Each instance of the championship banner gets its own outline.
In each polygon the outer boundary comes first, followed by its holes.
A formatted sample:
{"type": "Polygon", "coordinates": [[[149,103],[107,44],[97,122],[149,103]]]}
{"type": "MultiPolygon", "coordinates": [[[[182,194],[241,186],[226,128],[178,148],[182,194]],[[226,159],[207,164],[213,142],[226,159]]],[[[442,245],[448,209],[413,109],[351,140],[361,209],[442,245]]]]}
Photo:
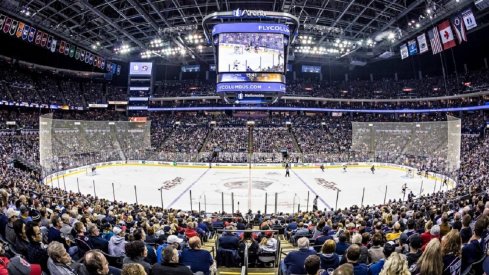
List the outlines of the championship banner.
{"type": "Polygon", "coordinates": [[[117,73],[116,71],[117,75],[118,76],[119,76],[121,72],[121,66],[119,65],[117,65],[117,73]]]}
{"type": "Polygon", "coordinates": [[[50,35],[49,34],[46,47],[49,51],[50,50],[53,37],[50,35]]]}
{"type": "Polygon", "coordinates": [[[10,29],[10,27],[12,23],[12,18],[7,17],[3,26],[3,31],[4,33],[8,33],[10,29]]]}
{"type": "Polygon", "coordinates": [[[31,25],[29,32],[28,38],[28,42],[32,43],[34,40],[36,32],[36,28],[35,28],[32,26],[31,25]]]}
{"type": "Polygon", "coordinates": [[[417,37],[418,44],[419,46],[420,54],[427,52],[429,50],[426,38],[426,34],[424,33],[423,33],[418,36],[417,37]]]}
{"type": "Polygon", "coordinates": [[[452,29],[448,20],[446,20],[439,24],[438,27],[439,32],[443,46],[443,49],[446,50],[456,46],[456,44],[454,36],[452,29]]]}
{"type": "Polygon", "coordinates": [[[94,56],[93,59],[93,63],[90,65],[94,65],[92,66],[96,67],[98,61],[98,57],[96,56],[94,56]]]}
{"type": "Polygon", "coordinates": [[[16,32],[16,36],[17,38],[21,38],[22,36],[25,25],[23,22],[19,22],[18,27],[16,32]]]}
{"type": "Polygon", "coordinates": [[[75,53],[75,59],[78,60],[79,60],[80,56],[80,48],[77,47],[75,53]]]}
{"type": "Polygon", "coordinates": [[[6,16],[2,14],[0,14],[0,29],[1,29],[6,19],[6,16]]]}
{"type": "Polygon", "coordinates": [[[458,42],[460,44],[463,42],[467,42],[467,35],[465,29],[464,22],[462,19],[462,15],[460,14],[456,14],[458,15],[454,15],[451,19],[451,23],[454,29],[455,34],[458,42]]]}
{"type": "Polygon", "coordinates": [[[408,41],[408,48],[409,56],[411,56],[416,55],[418,51],[417,52],[417,47],[416,40],[413,39],[413,40],[408,41]]]}
{"type": "Polygon", "coordinates": [[[23,40],[27,40],[29,36],[30,28],[30,26],[29,25],[25,25],[22,33],[22,38],[23,40]]]}
{"type": "Polygon", "coordinates": [[[43,33],[42,31],[37,31],[37,33],[35,39],[35,44],[38,45],[42,42],[41,41],[43,33]]]}
{"type": "Polygon", "coordinates": [[[103,71],[105,68],[105,63],[106,65],[105,59],[102,58],[101,65],[102,66],[100,67],[103,71]]]}
{"type": "Polygon", "coordinates": [[[408,48],[406,44],[404,44],[400,47],[400,51],[401,59],[404,59],[408,57],[409,55],[408,48]]]}
{"type": "Polygon", "coordinates": [[[94,60],[94,57],[92,53],[90,53],[89,60],[88,64],[92,65],[94,60]]]}
{"type": "Polygon", "coordinates": [[[48,34],[44,32],[42,35],[41,42],[41,46],[44,47],[46,46],[48,38],[48,34]]]}
{"type": "Polygon", "coordinates": [[[53,38],[51,43],[51,47],[50,49],[53,54],[56,50],[57,42],[57,40],[53,38]]]}
{"type": "Polygon", "coordinates": [[[85,50],[81,49],[80,52],[80,61],[82,61],[82,63],[85,59],[85,50]]]}
{"type": "Polygon", "coordinates": [[[84,58],[85,63],[88,63],[90,58],[90,54],[91,53],[87,52],[85,54],[85,60],[84,58]]]}
{"type": "Polygon", "coordinates": [[[69,55],[72,59],[74,57],[75,53],[75,45],[72,44],[70,47],[69,51],[69,55]]]}
{"type": "Polygon", "coordinates": [[[63,54],[64,52],[65,45],[65,41],[63,40],[60,41],[59,50],[58,48],[59,53],[63,54]]]}
{"type": "Polygon", "coordinates": [[[9,34],[13,36],[14,35],[15,35],[17,30],[18,24],[19,22],[16,20],[12,20],[12,23],[10,29],[9,34]]]}
{"type": "Polygon", "coordinates": [[[65,41],[64,54],[64,55],[68,55],[69,53],[70,48],[70,44],[65,41]]]}
{"type": "Polygon", "coordinates": [[[469,8],[461,13],[464,23],[465,26],[467,31],[477,27],[477,24],[473,13],[471,9],[469,8]]]}

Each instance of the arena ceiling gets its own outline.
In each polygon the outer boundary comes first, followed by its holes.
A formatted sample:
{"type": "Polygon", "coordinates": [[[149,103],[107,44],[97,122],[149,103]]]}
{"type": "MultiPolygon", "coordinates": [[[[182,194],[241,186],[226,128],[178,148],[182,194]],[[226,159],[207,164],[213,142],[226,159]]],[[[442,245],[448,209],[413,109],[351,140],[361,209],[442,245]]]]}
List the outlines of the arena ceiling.
{"type": "Polygon", "coordinates": [[[191,63],[195,62],[214,63],[213,48],[207,45],[202,30],[202,21],[205,16],[214,12],[241,9],[286,12],[298,17],[300,21],[299,35],[289,51],[290,60],[297,62],[318,62],[322,63],[335,62],[350,64],[352,60],[366,62],[377,59],[380,54],[391,51],[397,53],[398,42],[435,23],[437,19],[473,2],[468,0],[314,0],[266,0],[254,1],[232,0],[81,0],[31,0],[25,1],[1,0],[1,10],[28,22],[33,23],[76,44],[113,59],[126,60],[145,57],[151,57],[165,63],[191,63]]]}

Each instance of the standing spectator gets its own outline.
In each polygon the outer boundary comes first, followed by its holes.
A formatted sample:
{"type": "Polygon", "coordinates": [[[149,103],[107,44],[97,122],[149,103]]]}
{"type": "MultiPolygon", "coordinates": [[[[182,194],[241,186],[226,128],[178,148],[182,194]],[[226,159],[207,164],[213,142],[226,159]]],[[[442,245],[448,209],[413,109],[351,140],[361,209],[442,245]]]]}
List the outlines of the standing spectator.
{"type": "Polygon", "coordinates": [[[124,231],[119,227],[117,226],[113,228],[114,235],[110,238],[109,245],[108,243],[109,254],[116,257],[120,257],[125,255],[125,246],[126,242],[124,236],[124,231]]]}
{"type": "Polygon", "coordinates": [[[199,237],[195,236],[189,239],[189,243],[190,249],[182,251],[180,258],[180,263],[186,266],[190,266],[191,271],[194,273],[198,272],[202,272],[206,275],[210,275],[210,268],[213,264],[213,260],[211,254],[206,250],[201,249],[201,242],[199,237]]]}

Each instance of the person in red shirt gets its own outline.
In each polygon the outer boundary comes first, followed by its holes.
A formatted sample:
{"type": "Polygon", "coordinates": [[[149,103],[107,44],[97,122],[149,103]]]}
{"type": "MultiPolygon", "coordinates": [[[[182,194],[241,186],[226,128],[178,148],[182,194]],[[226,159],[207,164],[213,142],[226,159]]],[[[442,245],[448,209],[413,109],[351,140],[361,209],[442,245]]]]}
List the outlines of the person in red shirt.
{"type": "Polygon", "coordinates": [[[433,225],[433,223],[432,221],[428,221],[425,225],[425,232],[421,234],[422,244],[423,247],[431,240],[431,236],[430,231],[433,225]]]}
{"type": "Polygon", "coordinates": [[[187,228],[185,230],[185,236],[189,239],[195,236],[198,236],[198,234],[196,230],[195,229],[195,224],[194,222],[190,222],[187,224],[187,228]]]}

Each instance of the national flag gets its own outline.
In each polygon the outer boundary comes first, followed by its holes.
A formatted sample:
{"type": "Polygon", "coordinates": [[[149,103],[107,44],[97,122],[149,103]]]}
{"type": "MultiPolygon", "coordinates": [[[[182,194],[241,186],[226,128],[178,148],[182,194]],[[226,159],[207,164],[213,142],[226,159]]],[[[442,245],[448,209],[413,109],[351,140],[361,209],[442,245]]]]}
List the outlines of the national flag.
{"type": "Polygon", "coordinates": [[[420,54],[427,52],[429,50],[426,38],[426,34],[424,33],[423,33],[418,36],[417,37],[418,44],[419,46],[420,54]]]}
{"type": "Polygon", "coordinates": [[[3,26],[3,31],[4,33],[8,33],[10,29],[10,27],[12,23],[12,18],[7,17],[3,26]]]}
{"type": "Polygon", "coordinates": [[[428,31],[428,38],[429,38],[432,49],[433,54],[435,54],[439,53],[443,51],[443,48],[441,44],[438,30],[436,26],[434,28],[428,31]]]}
{"type": "Polygon", "coordinates": [[[66,42],[65,43],[64,54],[67,55],[69,54],[70,46],[70,44],[66,42]]]}
{"type": "Polygon", "coordinates": [[[6,16],[2,14],[0,14],[0,30],[2,28],[4,23],[6,19],[6,16]]]}
{"type": "Polygon", "coordinates": [[[64,54],[65,46],[65,41],[63,40],[60,41],[59,50],[58,48],[59,53],[64,54]]]}
{"type": "Polygon", "coordinates": [[[19,38],[23,37],[22,36],[23,30],[25,26],[26,25],[22,22],[19,22],[16,33],[16,37],[19,38]]]}
{"type": "Polygon", "coordinates": [[[17,30],[18,24],[19,22],[17,20],[13,20],[10,28],[9,34],[13,36],[14,35],[15,35],[17,30]]]}
{"type": "Polygon", "coordinates": [[[43,37],[43,32],[41,31],[37,31],[37,33],[35,39],[35,44],[38,45],[41,43],[42,35],[43,37]]]}
{"type": "Polygon", "coordinates": [[[46,46],[48,38],[48,34],[44,32],[42,35],[41,42],[41,46],[44,47],[46,46]]]}
{"type": "Polygon", "coordinates": [[[446,50],[456,46],[456,44],[454,36],[452,29],[448,20],[446,20],[441,23],[438,26],[439,33],[441,38],[441,41],[443,45],[443,49],[446,50]]]}
{"type": "Polygon", "coordinates": [[[51,45],[53,37],[50,35],[48,37],[46,48],[49,49],[51,48],[51,45]]]}
{"type": "Polygon", "coordinates": [[[72,59],[73,58],[75,54],[75,50],[76,46],[72,44],[71,45],[69,51],[69,55],[72,59]]]}
{"type": "Polygon", "coordinates": [[[416,55],[418,51],[417,52],[417,47],[416,40],[414,39],[409,41],[408,42],[408,48],[409,56],[411,56],[416,55]]]}
{"type": "Polygon", "coordinates": [[[34,40],[37,29],[32,26],[31,25],[29,32],[28,38],[28,42],[32,43],[34,40]]]}
{"type": "Polygon", "coordinates": [[[471,9],[469,8],[461,13],[464,23],[465,26],[467,31],[477,27],[477,24],[473,13],[471,9]]]}
{"type": "Polygon", "coordinates": [[[23,40],[27,40],[29,36],[30,31],[30,27],[29,25],[25,25],[23,30],[22,37],[23,40]]]}
{"type": "Polygon", "coordinates": [[[400,51],[401,59],[404,59],[408,57],[409,55],[408,48],[406,44],[404,44],[400,47],[400,51]]]}
{"type": "Polygon", "coordinates": [[[451,18],[451,22],[456,36],[459,44],[460,44],[465,41],[466,43],[467,41],[467,35],[465,29],[464,22],[463,22],[461,14],[456,14],[451,18]]]}
{"type": "Polygon", "coordinates": [[[51,44],[51,49],[50,47],[51,52],[55,53],[54,52],[56,51],[57,41],[57,40],[53,38],[51,44]]]}

